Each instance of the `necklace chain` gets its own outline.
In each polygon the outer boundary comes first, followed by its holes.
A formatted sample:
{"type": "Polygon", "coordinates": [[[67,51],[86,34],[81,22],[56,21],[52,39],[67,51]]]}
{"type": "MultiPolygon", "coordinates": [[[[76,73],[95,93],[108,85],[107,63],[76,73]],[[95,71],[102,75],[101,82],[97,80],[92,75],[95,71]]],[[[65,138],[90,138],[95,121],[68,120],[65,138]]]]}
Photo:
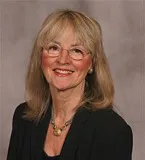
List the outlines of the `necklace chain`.
{"type": "Polygon", "coordinates": [[[56,136],[60,136],[63,130],[64,131],[66,128],[66,127],[72,123],[73,117],[69,120],[65,122],[65,123],[62,127],[58,127],[55,123],[54,116],[54,108],[52,108],[51,117],[51,123],[53,127],[53,131],[54,129],[53,134],[56,136]]]}

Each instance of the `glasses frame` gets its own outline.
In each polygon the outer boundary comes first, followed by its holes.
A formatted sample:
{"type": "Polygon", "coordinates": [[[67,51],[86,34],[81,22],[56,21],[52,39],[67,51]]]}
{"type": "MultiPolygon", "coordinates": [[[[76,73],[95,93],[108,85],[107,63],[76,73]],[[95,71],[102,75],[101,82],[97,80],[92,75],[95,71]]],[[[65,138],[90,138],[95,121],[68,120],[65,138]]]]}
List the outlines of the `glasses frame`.
{"type": "MultiPolygon", "coordinates": [[[[71,47],[68,49],[64,48],[60,45],[54,43],[54,45],[55,45],[59,47],[60,47],[60,49],[59,54],[55,56],[51,56],[48,54],[49,57],[54,58],[59,57],[63,51],[64,50],[66,50],[68,52],[68,56],[72,59],[76,61],[80,61],[84,59],[86,56],[90,54],[90,53],[84,50],[85,49],[79,49],[83,52],[82,56],[83,54],[83,58],[81,59],[76,59],[71,57],[70,54],[71,56],[70,51],[74,48],[76,47],[71,47]],[[84,55],[84,53],[85,53],[85,54],[84,55]]],[[[49,46],[50,45],[46,46],[45,48],[45,46],[42,48],[48,51],[49,52],[48,50],[49,46]]],[[[52,43],[52,45],[53,45],[53,44],[52,43]]],[[[78,48],[77,47],[77,49],[78,49],[78,48]]]]}

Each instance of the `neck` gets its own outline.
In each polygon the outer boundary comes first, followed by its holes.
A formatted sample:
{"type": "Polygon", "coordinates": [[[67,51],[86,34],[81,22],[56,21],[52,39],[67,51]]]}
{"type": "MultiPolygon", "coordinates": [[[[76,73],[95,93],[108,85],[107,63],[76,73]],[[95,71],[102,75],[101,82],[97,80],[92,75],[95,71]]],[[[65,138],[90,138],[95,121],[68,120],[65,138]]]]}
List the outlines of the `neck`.
{"type": "Polygon", "coordinates": [[[50,86],[50,87],[52,98],[54,110],[54,116],[56,124],[60,124],[60,125],[64,124],[64,123],[72,118],[76,111],[83,95],[84,91],[84,85],[83,83],[77,87],[69,89],[62,91],[57,90],[50,86]]]}

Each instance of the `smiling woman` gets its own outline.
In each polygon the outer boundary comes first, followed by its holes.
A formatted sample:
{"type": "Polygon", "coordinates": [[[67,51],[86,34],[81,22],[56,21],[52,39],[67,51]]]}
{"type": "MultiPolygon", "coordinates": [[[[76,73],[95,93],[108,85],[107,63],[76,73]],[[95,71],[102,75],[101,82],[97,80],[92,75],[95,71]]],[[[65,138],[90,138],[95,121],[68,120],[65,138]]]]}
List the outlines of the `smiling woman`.
{"type": "Polygon", "coordinates": [[[114,88],[106,57],[103,49],[101,28],[98,22],[92,18],[80,12],[69,10],[57,10],[49,15],[44,22],[38,34],[33,48],[28,70],[26,81],[26,102],[19,105],[15,112],[13,120],[13,128],[8,153],[7,160],[41,160],[45,159],[74,160],[92,160],[96,159],[107,160],[131,160],[132,148],[132,131],[129,125],[113,110],[114,88]]]}
{"type": "Polygon", "coordinates": [[[84,47],[81,43],[79,45],[75,45],[77,40],[75,34],[75,33],[69,25],[64,32],[65,33],[61,33],[61,37],[60,35],[54,39],[55,43],[50,42],[50,44],[48,44],[48,48],[46,51],[45,47],[42,51],[42,69],[44,74],[51,89],[52,90],[64,90],[69,93],[73,91],[80,94],[83,94],[83,90],[85,82],[85,78],[87,74],[89,69],[92,68],[91,63],[91,54],[87,54],[87,51],[82,51],[85,50],[84,47]],[[63,49],[65,48],[69,48],[67,49],[63,49]],[[62,45],[64,48],[61,47],[62,45]]]}

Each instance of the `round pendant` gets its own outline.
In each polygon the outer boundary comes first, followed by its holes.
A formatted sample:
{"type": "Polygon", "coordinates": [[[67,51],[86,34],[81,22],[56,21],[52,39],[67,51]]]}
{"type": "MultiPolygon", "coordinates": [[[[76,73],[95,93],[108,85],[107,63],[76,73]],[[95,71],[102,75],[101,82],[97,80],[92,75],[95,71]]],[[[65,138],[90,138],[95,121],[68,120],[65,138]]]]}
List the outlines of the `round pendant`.
{"type": "Polygon", "coordinates": [[[62,132],[63,131],[59,128],[55,128],[54,131],[54,135],[56,136],[60,136],[62,132]]]}

